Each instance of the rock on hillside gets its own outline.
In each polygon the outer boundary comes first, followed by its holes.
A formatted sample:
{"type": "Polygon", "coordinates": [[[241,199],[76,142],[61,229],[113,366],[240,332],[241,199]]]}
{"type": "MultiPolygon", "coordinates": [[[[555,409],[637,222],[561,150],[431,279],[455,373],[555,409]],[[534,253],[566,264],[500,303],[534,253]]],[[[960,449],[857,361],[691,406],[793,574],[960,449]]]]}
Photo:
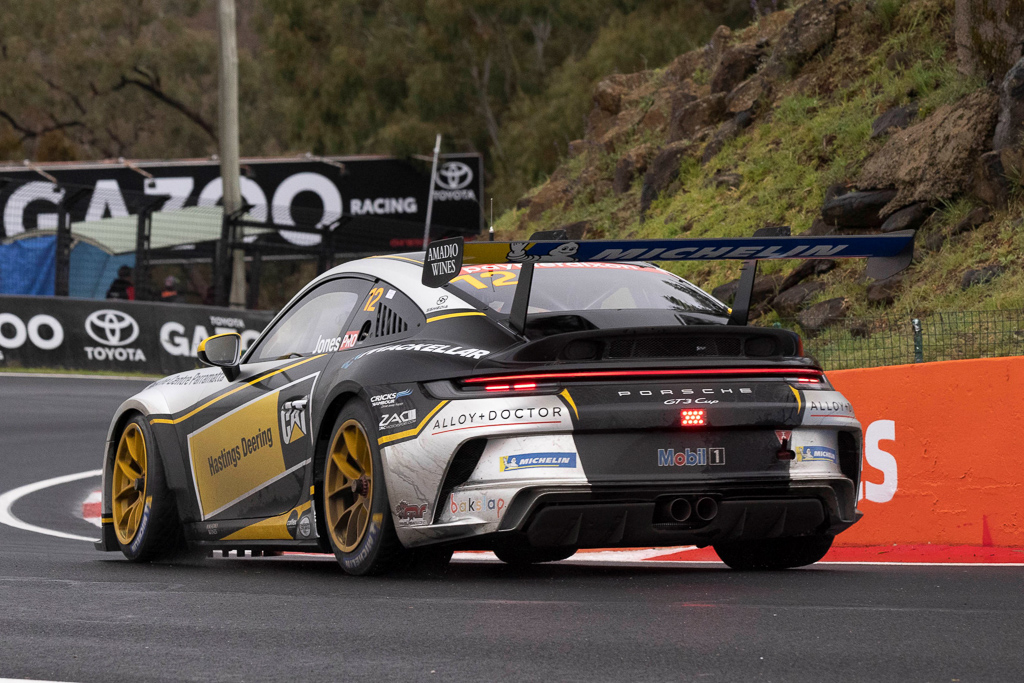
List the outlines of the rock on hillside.
{"type": "MultiPolygon", "coordinates": [[[[948,242],[984,232],[951,229],[979,202],[999,211],[1015,205],[1024,171],[1024,0],[905,0],[891,5],[855,0],[810,0],[791,10],[773,12],[742,31],[719,27],[704,47],[681,55],[663,68],[607,77],[595,86],[584,138],[569,144],[573,155],[546,182],[518,203],[512,227],[519,235],[568,223],[585,226],[587,237],[730,236],[750,233],[763,226],[790,223],[809,234],[893,232],[899,230],[925,230],[917,262],[927,264],[948,242]]],[[[857,267],[803,263],[770,268],[772,287],[762,298],[761,309],[802,316],[808,329],[819,329],[862,305],[895,305],[916,282],[910,273],[868,289],[857,267]]],[[[993,278],[975,278],[967,291],[976,292],[993,278]]],[[[1003,261],[1014,260],[1011,244],[1003,243],[1003,261]]],[[[727,295],[735,284],[718,281],[722,294],[727,295]]]]}

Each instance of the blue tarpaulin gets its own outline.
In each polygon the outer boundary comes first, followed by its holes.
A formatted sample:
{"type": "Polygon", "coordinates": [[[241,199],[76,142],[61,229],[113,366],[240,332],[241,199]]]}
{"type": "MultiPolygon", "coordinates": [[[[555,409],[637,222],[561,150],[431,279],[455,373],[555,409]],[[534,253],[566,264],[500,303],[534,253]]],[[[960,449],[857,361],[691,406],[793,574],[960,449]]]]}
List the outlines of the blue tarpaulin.
{"type": "Polygon", "coordinates": [[[118,268],[124,264],[134,268],[135,260],[135,253],[112,255],[104,250],[84,241],[78,241],[72,249],[70,259],[69,294],[72,297],[98,299],[104,298],[111,284],[116,277],[118,268]]]}
{"type": "MultiPolygon", "coordinates": [[[[7,244],[0,244],[0,294],[54,296],[56,252],[56,237],[52,234],[15,240],[7,244]]],[[[122,264],[134,267],[135,257],[134,253],[114,255],[88,242],[75,240],[70,257],[69,296],[80,298],[103,299],[122,264]]]]}
{"type": "Polygon", "coordinates": [[[56,235],[47,235],[16,240],[6,244],[0,244],[0,294],[41,295],[54,296],[56,256],[56,235]]]}

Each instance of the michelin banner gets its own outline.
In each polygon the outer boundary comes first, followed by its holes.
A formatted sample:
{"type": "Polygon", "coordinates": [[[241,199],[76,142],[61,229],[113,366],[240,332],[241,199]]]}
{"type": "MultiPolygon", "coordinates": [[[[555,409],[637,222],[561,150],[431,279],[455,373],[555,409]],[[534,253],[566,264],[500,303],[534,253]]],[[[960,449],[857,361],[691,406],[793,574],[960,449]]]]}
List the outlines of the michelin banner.
{"type": "Polygon", "coordinates": [[[130,372],[164,375],[197,368],[196,348],[204,338],[218,333],[237,332],[242,336],[242,349],[250,345],[272,318],[272,312],[240,310],[180,304],[24,296],[0,296],[0,368],[44,368],[130,372]]]}

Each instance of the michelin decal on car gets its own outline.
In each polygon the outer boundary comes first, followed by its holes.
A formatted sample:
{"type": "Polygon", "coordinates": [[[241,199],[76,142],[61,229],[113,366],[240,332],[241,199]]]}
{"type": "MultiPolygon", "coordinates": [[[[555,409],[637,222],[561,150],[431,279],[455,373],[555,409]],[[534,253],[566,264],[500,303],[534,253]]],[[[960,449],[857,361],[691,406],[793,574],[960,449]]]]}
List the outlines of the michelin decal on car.
{"type": "Polygon", "coordinates": [[[501,472],[541,468],[576,468],[576,453],[536,453],[534,454],[502,456],[499,461],[499,468],[501,472]]]}

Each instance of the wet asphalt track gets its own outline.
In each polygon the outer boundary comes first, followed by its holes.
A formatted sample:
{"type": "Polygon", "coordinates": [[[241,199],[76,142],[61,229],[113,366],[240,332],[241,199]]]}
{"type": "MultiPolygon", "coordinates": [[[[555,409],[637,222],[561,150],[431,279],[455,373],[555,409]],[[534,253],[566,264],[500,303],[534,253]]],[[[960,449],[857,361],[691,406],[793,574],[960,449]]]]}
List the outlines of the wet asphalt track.
{"type": "MultiPolygon", "coordinates": [[[[1021,681],[1024,673],[1024,568],[830,565],[778,573],[746,574],[731,572],[721,565],[639,566],[544,565],[519,574],[499,564],[454,563],[445,577],[354,578],[343,575],[332,560],[286,558],[208,560],[196,565],[130,566],[116,554],[94,552],[89,544],[0,526],[0,676],[72,681],[156,680],[383,680],[862,681],[1021,681]]],[[[142,387],[143,383],[94,379],[17,378],[0,374],[0,493],[34,481],[97,468],[108,418],[120,400],[142,387]]],[[[12,512],[23,521],[76,534],[95,535],[97,529],[77,518],[82,501],[99,479],[88,479],[33,493],[16,503],[12,512]]]]}

